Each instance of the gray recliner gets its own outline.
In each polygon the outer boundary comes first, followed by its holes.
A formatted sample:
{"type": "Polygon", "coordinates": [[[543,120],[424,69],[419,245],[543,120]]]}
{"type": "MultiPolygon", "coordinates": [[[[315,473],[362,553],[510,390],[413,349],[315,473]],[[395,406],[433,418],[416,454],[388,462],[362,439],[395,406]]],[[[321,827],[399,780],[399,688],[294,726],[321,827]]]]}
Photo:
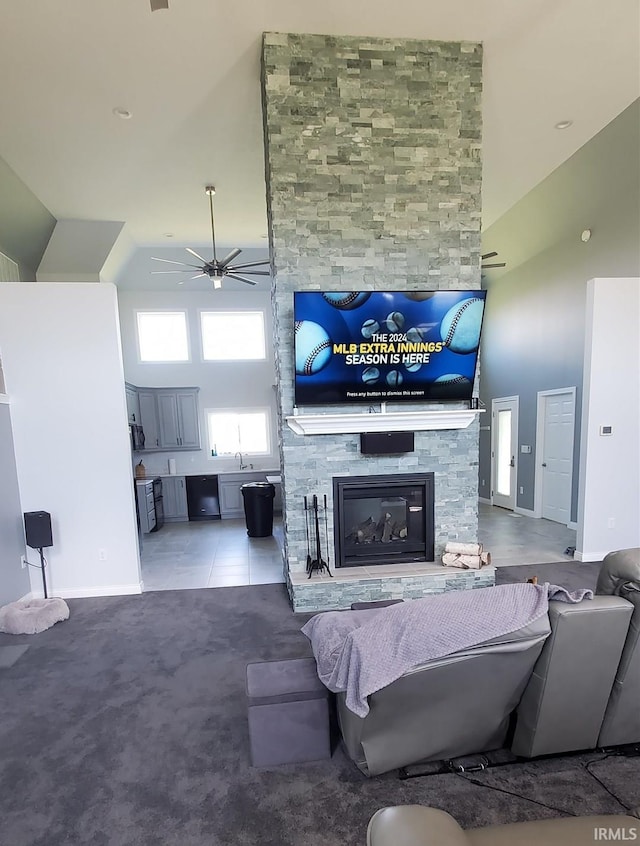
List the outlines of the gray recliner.
{"type": "Polygon", "coordinates": [[[337,694],[338,720],[347,752],[362,772],[370,776],[423,761],[439,760],[497,749],[504,745],[509,728],[509,716],[515,708],[550,631],[548,617],[544,615],[533,623],[516,631],[437,660],[432,660],[406,673],[391,684],[369,697],[369,713],[362,719],[346,707],[344,694],[337,694]]]}
{"type": "Polygon", "coordinates": [[[598,740],[598,746],[610,746],[640,742],[640,547],[610,552],[604,559],[596,589],[597,593],[619,596],[630,602],[634,609],[598,740]]]}
{"type": "Polygon", "coordinates": [[[516,725],[511,750],[515,755],[526,757],[563,753],[640,740],[640,648],[638,644],[638,627],[640,623],[640,593],[634,588],[639,578],[638,550],[627,550],[608,554],[603,564],[594,598],[572,606],[551,600],[549,609],[552,634],[545,644],[516,712],[516,725]]]}

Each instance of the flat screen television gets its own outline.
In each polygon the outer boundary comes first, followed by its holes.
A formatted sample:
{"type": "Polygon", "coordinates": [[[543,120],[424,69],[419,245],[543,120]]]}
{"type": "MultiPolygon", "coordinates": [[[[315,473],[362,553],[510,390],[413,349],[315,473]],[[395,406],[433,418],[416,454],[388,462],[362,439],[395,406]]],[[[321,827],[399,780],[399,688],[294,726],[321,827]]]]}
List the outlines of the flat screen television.
{"type": "Polygon", "coordinates": [[[295,404],[300,405],[468,400],[472,395],[485,301],[486,291],[474,290],[323,292],[307,291],[294,293],[295,348],[295,404]]]}

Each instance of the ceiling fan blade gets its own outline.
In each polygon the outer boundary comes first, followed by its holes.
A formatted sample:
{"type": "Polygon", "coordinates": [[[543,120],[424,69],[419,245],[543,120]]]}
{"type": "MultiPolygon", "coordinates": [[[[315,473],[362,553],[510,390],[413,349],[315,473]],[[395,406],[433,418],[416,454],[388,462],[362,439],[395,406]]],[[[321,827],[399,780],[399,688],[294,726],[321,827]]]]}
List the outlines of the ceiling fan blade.
{"type": "Polygon", "coordinates": [[[494,251],[481,255],[482,260],[483,260],[497,256],[499,254],[495,251],[494,251]]]}
{"type": "Polygon", "coordinates": [[[481,266],[481,269],[484,269],[501,268],[506,266],[506,262],[501,263],[485,264],[481,266]]]}
{"type": "Polygon", "coordinates": [[[226,272],[225,277],[236,279],[243,282],[247,284],[254,285],[254,287],[257,283],[256,281],[231,272],[226,272]]]}
{"type": "Polygon", "coordinates": [[[187,252],[188,252],[197,258],[201,261],[206,265],[210,263],[209,262],[190,248],[186,248],[187,252]]]}
{"type": "Polygon", "coordinates": [[[223,268],[227,265],[243,251],[239,248],[235,248],[223,259],[218,263],[219,267],[223,268]]]}
{"type": "Polygon", "coordinates": [[[225,269],[225,274],[234,273],[241,269],[244,273],[252,275],[267,276],[271,276],[269,271],[248,270],[243,270],[243,268],[238,266],[230,266],[225,269]]]}
{"type": "Polygon", "coordinates": [[[164,259],[157,257],[152,257],[151,256],[152,260],[157,260],[162,262],[175,264],[180,265],[187,267],[192,267],[196,268],[199,266],[193,265],[187,264],[187,263],[164,259]]]}
{"type": "Polygon", "coordinates": [[[180,274],[190,272],[189,270],[168,270],[166,271],[150,271],[151,276],[152,275],[163,274],[180,274]]]}
{"type": "Polygon", "coordinates": [[[235,265],[233,266],[237,269],[246,269],[252,267],[256,267],[270,265],[270,260],[263,260],[259,261],[251,262],[235,265]]]}

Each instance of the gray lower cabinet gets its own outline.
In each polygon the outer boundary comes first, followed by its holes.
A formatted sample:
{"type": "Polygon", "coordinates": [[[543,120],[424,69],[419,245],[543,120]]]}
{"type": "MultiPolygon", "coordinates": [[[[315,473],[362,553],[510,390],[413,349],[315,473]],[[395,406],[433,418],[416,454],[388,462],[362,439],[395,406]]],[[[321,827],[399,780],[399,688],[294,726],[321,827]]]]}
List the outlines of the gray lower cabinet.
{"type": "Polygon", "coordinates": [[[141,533],[145,534],[150,532],[156,527],[156,519],[152,480],[136,481],[138,509],[141,533]]]}
{"type": "MultiPolygon", "coordinates": [[[[243,484],[254,481],[266,481],[266,475],[278,475],[280,471],[260,471],[219,474],[218,479],[218,485],[221,519],[244,517],[244,502],[241,490],[243,484]]],[[[274,511],[281,511],[281,498],[280,485],[275,485],[274,511]]]]}
{"type": "Polygon", "coordinates": [[[185,476],[163,476],[163,495],[164,517],[165,521],[188,521],[188,513],[185,480],[185,476]]]}
{"type": "Polygon", "coordinates": [[[156,389],[142,388],[137,390],[140,416],[145,435],[145,451],[167,451],[200,450],[200,435],[198,401],[199,388],[165,389],[156,389]]]}

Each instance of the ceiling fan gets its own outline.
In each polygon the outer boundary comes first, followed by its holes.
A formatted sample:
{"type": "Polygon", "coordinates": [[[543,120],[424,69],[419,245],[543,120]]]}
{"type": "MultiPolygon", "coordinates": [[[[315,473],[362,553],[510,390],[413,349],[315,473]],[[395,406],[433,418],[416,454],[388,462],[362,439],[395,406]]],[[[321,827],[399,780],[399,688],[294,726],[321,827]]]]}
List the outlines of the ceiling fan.
{"type": "Polygon", "coordinates": [[[501,268],[506,266],[506,262],[493,263],[487,264],[483,263],[488,259],[493,258],[498,256],[498,253],[496,251],[492,251],[481,256],[482,261],[481,266],[481,270],[497,268],[501,268]]]}
{"type": "MultiPolygon", "coordinates": [[[[173,261],[156,257],[151,259],[183,266],[188,269],[182,270],[151,271],[152,274],[183,273],[192,273],[193,269],[198,269],[198,273],[189,278],[194,279],[207,276],[212,280],[214,289],[221,289],[223,278],[227,277],[238,280],[250,285],[256,285],[257,281],[247,277],[247,274],[259,276],[270,276],[270,271],[251,269],[271,264],[268,259],[240,264],[231,263],[242,251],[238,248],[233,249],[223,260],[217,260],[213,206],[214,185],[206,185],[205,192],[209,198],[211,228],[212,236],[213,259],[209,261],[190,248],[185,248],[188,252],[200,261],[201,265],[173,261]]],[[[188,280],[184,279],[177,283],[182,284],[188,280]]]]}

